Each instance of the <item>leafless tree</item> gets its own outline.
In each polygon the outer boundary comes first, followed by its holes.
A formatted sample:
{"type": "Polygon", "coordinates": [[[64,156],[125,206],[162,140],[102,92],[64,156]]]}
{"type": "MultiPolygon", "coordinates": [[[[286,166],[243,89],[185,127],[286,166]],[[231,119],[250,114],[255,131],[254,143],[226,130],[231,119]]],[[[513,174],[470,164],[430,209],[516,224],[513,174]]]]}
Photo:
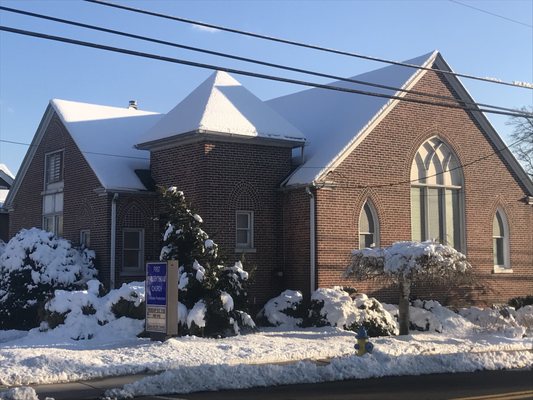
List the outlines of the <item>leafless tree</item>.
{"type": "MultiPolygon", "coordinates": [[[[531,179],[533,179],[533,117],[525,118],[527,117],[516,117],[511,117],[507,124],[513,127],[513,132],[510,134],[513,142],[520,141],[515,145],[511,149],[517,158],[522,164],[531,179]]],[[[520,110],[523,112],[533,113],[533,106],[524,107],[520,110]]]]}

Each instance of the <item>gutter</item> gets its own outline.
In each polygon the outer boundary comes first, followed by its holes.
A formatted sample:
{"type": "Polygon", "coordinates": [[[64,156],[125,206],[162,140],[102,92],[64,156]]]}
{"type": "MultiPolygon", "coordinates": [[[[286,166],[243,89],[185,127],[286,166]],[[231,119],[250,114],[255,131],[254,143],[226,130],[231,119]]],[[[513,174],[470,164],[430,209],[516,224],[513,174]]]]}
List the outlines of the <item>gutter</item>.
{"type": "Polygon", "coordinates": [[[116,261],[116,204],[119,194],[114,192],[112,199],[111,208],[111,227],[110,236],[111,240],[110,241],[111,245],[110,250],[110,289],[115,289],[116,261]]]}
{"type": "Polygon", "coordinates": [[[310,296],[316,289],[316,208],[316,200],[315,195],[311,189],[316,189],[314,182],[312,184],[306,187],[306,192],[310,197],[310,204],[309,202],[310,210],[310,272],[310,296]]]}

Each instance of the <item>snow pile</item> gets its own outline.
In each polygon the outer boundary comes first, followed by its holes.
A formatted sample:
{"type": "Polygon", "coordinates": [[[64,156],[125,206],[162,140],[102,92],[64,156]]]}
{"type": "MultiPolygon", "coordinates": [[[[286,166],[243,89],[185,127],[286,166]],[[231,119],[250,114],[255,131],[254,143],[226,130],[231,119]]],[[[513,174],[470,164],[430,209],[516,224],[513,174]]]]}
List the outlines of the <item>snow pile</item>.
{"type": "Polygon", "coordinates": [[[269,300],[258,314],[257,318],[262,321],[264,321],[273,326],[280,326],[287,329],[291,329],[302,325],[303,319],[301,315],[301,310],[303,297],[301,292],[289,290],[286,290],[278,296],[269,300]]]}
{"type": "Polygon", "coordinates": [[[96,276],[96,271],[93,265],[94,252],[86,249],[79,250],[71,246],[69,241],[56,237],[51,233],[35,228],[22,230],[6,244],[4,251],[0,256],[0,328],[29,328],[39,325],[36,317],[38,310],[51,295],[55,289],[78,289],[83,288],[87,281],[96,276]]]}
{"type": "Polygon", "coordinates": [[[6,244],[3,240],[0,239],[0,256],[4,253],[6,244]]]}
{"type": "MultiPolygon", "coordinates": [[[[483,309],[478,307],[463,308],[459,310],[459,314],[469,321],[486,331],[493,332],[497,332],[509,337],[521,337],[525,335],[528,328],[523,326],[517,321],[517,311],[510,307],[496,307],[483,309]]],[[[528,319],[533,321],[533,306],[530,310],[526,309],[520,313],[520,322],[524,322],[527,324],[528,319]]]]}
{"type": "Polygon", "coordinates": [[[533,336],[533,305],[526,305],[516,310],[515,318],[518,323],[526,329],[526,334],[529,336],[533,336]]]}
{"type": "Polygon", "coordinates": [[[75,340],[94,339],[92,338],[104,339],[112,330],[117,330],[113,335],[125,338],[133,337],[142,332],[144,325],[144,282],[134,282],[127,284],[123,284],[121,288],[110,291],[107,295],[100,297],[101,289],[101,282],[92,279],[88,284],[88,290],[74,291],[55,290],[55,296],[45,305],[46,315],[46,321],[41,324],[40,331],[50,330],[49,336],[68,338],[75,340]],[[142,312],[138,313],[142,316],[142,320],[127,318],[120,305],[125,302],[136,308],[142,306],[142,312]]]}
{"type": "MultiPolygon", "coordinates": [[[[29,387],[20,387],[14,388],[8,390],[4,392],[0,392],[0,400],[39,400],[37,394],[33,388],[29,387]]],[[[45,400],[53,400],[47,397],[45,400]]]]}

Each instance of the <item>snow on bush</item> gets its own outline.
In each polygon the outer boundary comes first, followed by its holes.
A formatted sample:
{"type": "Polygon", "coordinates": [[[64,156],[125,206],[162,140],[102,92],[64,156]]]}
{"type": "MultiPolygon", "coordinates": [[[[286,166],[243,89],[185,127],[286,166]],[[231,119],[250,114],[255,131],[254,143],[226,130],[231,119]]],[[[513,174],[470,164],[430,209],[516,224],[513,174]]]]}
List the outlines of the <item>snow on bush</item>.
{"type": "Polygon", "coordinates": [[[357,306],[348,293],[338,286],[333,288],[319,288],[312,294],[307,324],[318,327],[323,326],[335,326],[343,328],[353,324],[359,317],[360,313],[357,306]]]}
{"type": "Polygon", "coordinates": [[[278,296],[269,300],[258,314],[257,317],[261,322],[274,326],[280,326],[287,329],[291,329],[302,325],[302,303],[303,297],[301,292],[289,290],[286,290],[278,296]]]}
{"type": "Polygon", "coordinates": [[[45,303],[52,295],[55,289],[73,290],[83,289],[87,281],[95,277],[97,273],[93,264],[94,252],[86,249],[82,250],[75,249],[67,240],[55,237],[53,233],[34,228],[22,230],[5,245],[4,250],[0,257],[0,329],[26,329],[38,326],[39,322],[38,315],[45,303]]]}
{"type": "Polygon", "coordinates": [[[246,311],[248,305],[246,285],[249,277],[240,261],[228,265],[218,256],[218,247],[201,227],[203,220],[199,215],[192,212],[185,200],[184,193],[172,187],[162,191],[162,198],[168,218],[163,236],[163,245],[160,255],[162,261],[179,260],[180,266],[178,270],[179,279],[178,283],[181,315],[179,315],[178,334],[183,335],[193,334],[202,336],[217,337],[232,335],[255,329],[255,324],[246,311]]]}
{"type": "MultiPolygon", "coordinates": [[[[36,392],[33,388],[29,387],[15,387],[17,388],[12,388],[6,391],[0,392],[0,400],[40,400],[36,392]]],[[[46,399],[51,399],[47,397],[46,399]]]]}
{"type": "Polygon", "coordinates": [[[106,325],[113,323],[120,326],[120,336],[134,336],[142,332],[144,321],[144,305],[145,291],[144,282],[124,283],[121,288],[113,290],[102,297],[101,284],[98,280],[92,280],[87,283],[88,289],[79,291],[56,290],[53,298],[45,304],[46,317],[40,328],[43,331],[53,329],[56,335],[65,336],[75,340],[91,339],[99,334],[104,335],[101,328],[106,325]],[[128,303],[127,309],[136,309],[129,315],[124,312],[124,308],[117,309],[117,305],[128,303]],[[116,323],[117,319],[122,321],[116,323]]]}
{"type": "Polygon", "coordinates": [[[533,305],[526,305],[516,310],[515,319],[520,325],[526,329],[526,333],[529,337],[533,336],[533,305]]]}
{"type": "Polygon", "coordinates": [[[5,249],[6,243],[0,239],[0,256],[2,255],[5,249]]]}
{"type": "Polygon", "coordinates": [[[369,298],[364,294],[357,294],[353,300],[348,292],[338,286],[333,288],[321,288],[315,291],[311,298],[310,308],[306,324],[312,326],[336,326],[345,329],[357,332],[362,325],[365,328],[369,336],[377,336],[398,335],[398,330],[397,325],[393,318],[375,298],[369,298]]]}
{"type": "MultiPolygon", "coordinates": [[[[469,321],[476,325],[484,331],[497,332],[509,337],[523,337],[526,333],[527,328],[523,326],[515,319],[516,315],[516,311],[510,307],[506,306],[504,307],[483,308],[475,307],[463,308],[459,310],[459,314],[469,321]]],[[[521,320],[524,320],[523,315],[529,313],[525,312],[521,316],[521,320]]]]}

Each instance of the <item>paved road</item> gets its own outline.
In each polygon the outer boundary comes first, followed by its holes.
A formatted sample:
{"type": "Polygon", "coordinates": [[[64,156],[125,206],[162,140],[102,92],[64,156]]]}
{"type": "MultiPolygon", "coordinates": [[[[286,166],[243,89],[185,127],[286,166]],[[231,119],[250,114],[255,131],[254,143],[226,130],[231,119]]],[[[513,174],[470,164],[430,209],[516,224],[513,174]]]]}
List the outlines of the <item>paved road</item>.
{"type": "Polygon", "coordinates": [[[294,385],[234,391],[206,392],[185,395],[144,397],[138,400],[148,400],[178,399],[195,400],[238,400],[243,399],[264,400],[268,399],[281,400],[295,400],[299,399],[312,400],[324,399],[331,400],[346,400],[350,399],[365,400],[424,400],[457,399],[468,400],[506,400],[533,399],[533,370],[513,370],[511,371],[485,371],[473,373],[441,374],[418,376],[389,377],[375,379],[355,380],[317,384],[294,385]]]}

